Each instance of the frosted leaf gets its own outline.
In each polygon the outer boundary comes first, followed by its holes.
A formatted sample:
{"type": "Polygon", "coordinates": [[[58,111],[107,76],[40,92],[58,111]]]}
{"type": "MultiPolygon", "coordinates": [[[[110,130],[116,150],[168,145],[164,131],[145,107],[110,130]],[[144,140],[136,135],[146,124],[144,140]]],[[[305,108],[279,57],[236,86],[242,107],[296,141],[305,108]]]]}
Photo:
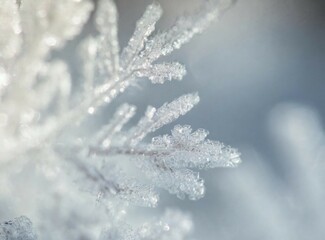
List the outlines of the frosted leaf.
{"type": "Polygon", "coordinates": [[[158,108],[152,118],[153,124],[151,132],[155,131],[165,125],[170,123],[175,120],[179,117],[186,114],[188,112],[199,102],[199,97],[197,93],[192,93],[190,94],[186,94],[176,99],[169,103],[165,103],[162,107],[158,108]]]}
{"type": "Polygon", "coordinates": [[[74,160],[73,162],[77,168],[78,172],[78,182],[80,183],[81,189],[90,192],[95,195],[100,195],[102,200],[109,200],[114,197],[127,202],[131,204],[139,206],[154,207],[158,204],[159,197],[153,188],[153,187],[146,185],[138,183],[135,179],[131,179],[127,178],[125,174],[121,170],[117,169],[114,165],[110,164],[105,164],[103,167],[99,168],[86,163],[85,161],[80,161],[74,160]]]}
{"type": "MultiPolygon", "coordinates": [[[[199,129],[193,132],[190,126],[186,125],[184,126],[176,125],[172,131],[172,135],[165,135],[156,137],[152,139],[152,143],[147,145],[143,144],[129,150],[115,150],[115,154],[138,155],[138,166],[155,185],[168,190],[171,194],[175,194],[182,199],[187,195],[190,199],[195,200],[203,197],[205,191],[204,182],[197,173],[193,172],[190,168],[205,169],[219,167],[236,167],[241,161],[240,154],[237,150],[215,141],[206,140],[208,133],[205,129],[199,129]]],[[[154,111],[152,115],[157,114],[154,111]]]]}
{"type": "Polygon", "coordinates": [[[172,194],[176,194],[178,198],[183,199],[187,196],[190,200],[195,200],[199,199],[203,197],[205,193],[204,180],[200,178],[198,174],[188,169],[174,169],[167,166],[162,162],[157,161],[154,156],[150,159],[140,158],[138,160],[138,166],[155,185],[159,187],[164,188],[172,194]]]}
{"type": "Polygon", "coordinates": [[[117,32],[118,32],[117,27],[118,13],[115,4],[112,0],[100,0],[98,4],[98,9],[95,16],[96,24],[97,28],[100,33],[99,40],[99,48],[97,60],[99,70],[101,74],[107,74],[116,79],[119,68],[119,46],[117,32]]]}
{"type": "MultiPolygon", "coordinates": [[[[97,73],[101,82],[105,83],[95,89],[95,96],[99,98],[95,102],[96,107],[101,105],[105,102],[108,103],[132,84],[135,79],[134,69],[138,67],[130,63],[131,71],[126,71],[121,68],[119,70],[119,54],[117,32],[115,33],[116,26],[113,26],[113,20],[109,23],[107,15],[110,15],[112,20],[114,16],[117,18],[115,5],[112,1],[102,0],[99,8],[100,10],[96,17],[97,24],[100,34],[98,38],[99,43],[97,61],[99,65],[97,67],[97,73]],[[105,95],[102,100],[101,95],[105,95]]],[[[130,61],[132,56],[135,58],[143,47],[144,41],[154,28],[154,24],[159,18],[161,14],[161,10],[158,4],[154,3],[148,7],[142,18],[137,24],[137,28],[127,47],[124,50],[122,54],[121,61],[125,66],[125,62],[130,61]]]]}
{"type": "Polygon", "coordinates": [[[119,189],[121,189],[117,196],[121,199],[128,202],[133,205],[141,206],[146,207],[156,207],[158,203],[159,199],[159,197],[157,193],[153,188],[153,187],[146,185],[137,183],[135,179],[130,179],[128,180],[124,179],[124,181],[120,181],[118,185],[119,189]]]}
{"type": "Polygon", "coordinates": [[[133,117],[135,113],[136,107],[131,105],[126,104],[122,104],[117,110],[109,123],[101,128],[93,139],[92,141],[95,146],[97,146],[107,148],[111,145],[112,140],[116,139],[114,138],[115,134],[120,133],[121,130],[124,125],[133,117]]]}
{"type": "Polygon", "coordinates": [[[20,48],[21,42],[21,34],[20,17],[18,13],[17,4],[12,0],[3,0],[0,5],[0,20],[2,24],[0,26],[0,32],[2,37],[0,39],[0,59],[6,59],[14,57],[18,52],[20,48]]]}
{"type": "Polygon", "coordinates": [[[73,164],[74,168],[73,168],[75,172],[73,174],[77,176],[74,178],[78,178],[77,182],[80,182],[81,189],[88,191],[94,194],[98,194],[100,192],[104,194],[109,196],[113,196],[116,195],[119,190],[117,185],[115,181],[107,178],[103,174],[98,167],[93,166],[85,161],[84,161],[80,159],[70,159],[66,157],[70,162],[69,163],[73,164]]]}
{"type": "Polygon", "coordinates": [[[153,138],[151,145],[148,146],[149,151],[153,151],[157,152],[155,158],[170,167],[175,168],[194,168],[205,169],[219,167],[236,167],[241,161],[240,154],[236,149],[226,146],[218,141],[204,140],[209,133],[203,129],[199,129],[193,132],[190,126],[186,125],[184,126],[176,125],[172,131],[172,135],[166,135],[153,138]]]}
{"type": "Polygon", "coordinates": [[[186,16],[179,18],[175,24],[171,28],[165,32],[160,33],[148,40],[143,51],[140,54],[140,59],[143,59],[144,62],[150,63],[156,60],[161,56],[164,56],[170,53],[175,49],[179,49],[183,44],[188,42],[193,36],[200,33],[208,27],[211,22],[215,20],[218,16],[218,8],[213,4],[209,2],[205,7],[195,14],[191,16],[186,16]]]}
{"type": "MultiPolygon", "coordinates": [[[[120,56],[117,27],[118,13],[113,0],[5,0],[0,7],[0,17],[5,24],[0,29],[5,39],[0,40],[0,99],[0,157],[1,169],[5,174],[4,185],[11,179],[11,173],[20,175],[18,180],[25,180],[30,167],[46,181],[38,181],[44,187],[21,192],[12,181],[13,188],[5,187],[4,191],[14,191],[27,197],[26,208],[39,218],[38,229],[41,238],[48,240],[57,239],[82,240],[97,239],[98,227],[108,220],[113,224],[120,219],[119,203],[124,206],[131,204],[149,207],[155,207],[160,199],[154,187],[161,187],[181,198],[200,199],[204,194],[204,182],[192,168],[206,168],[236,163],[231,158],[237,159],[237,152],[216,142],[206,140],[207,132],[203,130],[191,131],[190,126],[176,127],[171,134],[154,138],[151,144],[140,143],[146,136],[190,111],[200,100],[196,93],[184,95],[158,108],[149,107],[137,125],[127,130],[121,130],[135,113],[135,107],[127,104],[121,106],[105,125],[96,133],[91,133],[93,137],[79,137],[84,134],[80,126],[84,118],[95,113],[99,107],[110,102],[129,87],[136,84],[137,77],[147,77],[154,83],[161,83],[175,79],[179,80],[185,75],[185,68],[177,62],[165,63],[152,63],[160,57],[178,48],[208,25],[216,15],[215,8],[206,8],[193,17],[183,17],[169,30],[151,37],[162,11],[158,3],[151,4],[137,23],[133,36],[120,56]],[[98,7],[94,16],[98,35],[82,42],[81,55],[83,63],[80,68],[84,79],[84,92],[73,88],[78,79],[71,80],[67,63],[49,60],[58,56],[53,50],[60,47],[77,35],[88,18],[93,7],[93,1],[98,7]],[[143,170],[143,174],[138,174],[139,170],[131,168],[137,166],[143,170]],[[81,190],[76,185],[88,192],[81,190]]],[[[190,229],[189,221],[183,221],[179,215],[168,214],[160,220],[134,228],[118,226],[102,239],[143,239],[182,240],[190,229]]],[[[1,238],[12,230],[17,240],[29,240],[28,236],[20,235],[29,231],[19,231],[30,225],[14,219],[20,227],[8,229],[0,223],[1,238]]]]}
{"type": "Polygon", "coordinates": [[[53,1],[51,0],[24,0],[21,7],[22,27],[26,43],[31,45],[36,44],[35,41],[39,44],[47,46],[47,48],[58,47],[62,46],[66,40],[72,39],[75,35],[79,33],[82,27],[88,18],[93,6],[91,1],[85,0],[74,1],[60,0],[53,1]]]}
{"type": "Polygon", "coordinates": [[[163,84],[166,80],[171,81],[172,79],[181,80],[186,73],[186,71],[185,67],[181,64],[177,62],[170,62],[172,63],[167,63],[155,64],[145,69],[137,71],[137,76],[140,77],[147,77],[152,83],[157,84],[163,84]]]}
{"type": "MultiPolygon", "coordinates": [[[[127,177],[125,173],[118,169],[112,164],[106,164],[101,168],[99,170],[102,175],[109,181],[115,181],[116,192],[115,194],[117,198],[128,202],[131,204],[139,206],[154,207],[157,205],[159,199],[158,195],[153,188],[153,187],[143,184],[137,182],[136,179],[131,179],[127,177]]],[[[101,190],[99,192],[103,193],[105,198],[106,193],[101,190]]]]}
{"type": "MultiPolygon", "coordinates": [[[[173,28],[163,34],[159,34],[155,37],[148,41],[147,40],[148,37],[154,29],[155,22],[159,19],[161,12],[160,6],[155,3],[148,7],[142,18],[138,22],[136,30],[128,45],[122,53],[121,61],[122,67],[126,72],[120,72],[119,80],[115,77],[112,78],[118,83],[108,83],[101,86],[96,89],[96,95],[103,93],[108,94],[109,101],[113,98],[110,94],[110,90],[115,90],[117,94],[124,91],[134,80],[136,76],[149,75],[149,70],[153,61],[158,59],[161,55],[161,53],[167,49],[174,50],[169,47],[176,44],[176,39],[181,36],[186,35],[188,38],[184,43],[192,37],[195,34],[203,30],[205,26],[209,24],[214,19],[212,16],[216,15],[216,7],[209,5],[198,13],[193,18],[189,17],[183,17],[183,21],[178,21],[173,28]],[[139,50],[143,49],[143,45],[150,46],[155,38],[160,39],[151,47],[146,48],[142,52],[139,50]],[[171,39],[173,35],[175,39],[171,39]],[[155,53],[159,53],[157,57],[155,53]],[[193,23],[193,30],[191,27],[193,23]]],[[[180,66],[171,64],[173,72],[167,72],[169,66],[158,65],[151,68],[153,74],[151,78],[153,82],[162,83],[164,78],[164,80],[173,78],[180,79],[185,73],[184,69],[180,66]]],[[[109,75],[109,71],[106,71],[105,66],[99,66],[100,71],[102,71],[101,76],[109,75]]],[[[110,62],[110,57],[103,58],[103,62],[110,62]]],[[[104,51],[100,51],[100,54],[107,54],[104,47],[104,51]]],[[[104,39],[103,33],[99,39],[104,39]]],[[[101,103],[97,102],[98,107],[101,103]]],[[[177,43],[180,45],[183,43],[177,43]]]]}
{"type": "Polygon", "coordinates": [[[180,97],[169,103],[166,103],[162,106],[156,110],[155,108],[151,107],[148,108],[145,115],[139,122],[136,127],[130,130],[129,136],[127,143],[133,146],[137,145],[146,135],[150,133],[155,131],[163,126],[172,122],[181,116],[184,115],[194,107],[199,101],[199,97],[197,93],[193,93],[191,94],[186,94],[180,97]]]}
{"type": "Polygon", "coordinates": [[[37,240],[37,237],[33,229],[33,226],[31,221],[26,217],[25,216],[21,216],[11,221],[7,221],[2,223],[0,223],[0,240],[37,240]]]}
{"type": "Polygon", "coordinates": [[[133,59],[138,56],[139,52],[141,51],[144,46],[144,44],[147,40],[147,37],[154,31],[156,22],[159,20],[162,14],[162,10],[160,6],[156,1],[146,8],[146,10],[141,18],[137,21],[135,31],[128,44],[123,51],[121,57],[122,62],[122,66],[125,70],[133,59]]]}

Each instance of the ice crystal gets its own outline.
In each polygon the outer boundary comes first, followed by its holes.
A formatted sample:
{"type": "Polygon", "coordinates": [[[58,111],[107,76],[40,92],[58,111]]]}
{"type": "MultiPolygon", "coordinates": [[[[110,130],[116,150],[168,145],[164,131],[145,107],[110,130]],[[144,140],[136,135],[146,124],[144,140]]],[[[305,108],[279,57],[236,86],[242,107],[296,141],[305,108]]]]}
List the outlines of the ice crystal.
{"type": "Polygon", "coordinates": [[[137,22],[135,31],[129,42],[127,47],[123,50],[121,58],[122,60],[122,67],[125,68],[132,66],[131,62],[137,59],[137,57],[143,48],[145,43],[152,32],[154,31],[156,22],[159,20],[162,14],[162,9],[158,3],[154,3],[149,5],[146,10],[141,19],[137,22]]]}
{"type": "Polygon", "coordinates": [[[189,125],[182,126],[176,125],[172,131],[172,135],[166,135],[153,138],[152,142],[149,146],[149,151],[158,151],[156,158],[164,162],[167,166],[180,168],[180,167],[204,169],[218,167],[235,167],[240,161],[239,154],[236,149],[230,148],[219,142],[209,140],[205,140],[208,134],[207,130],[199,129],[193,132],[189,125]]]}
{"type": "Polygon", "coordinates": [[[184,95],[175,100],[170,103],[165,103],[164,105],[157,109],[153,107],[149,106],[147,109],[144,117],[140,119],[140,120],[136,126],[130,130],[126,143],[132,146],[136,145],[148,134],[157,130],[165,125],[170,123],[175,120],[179,117],[185,114],[193,108],[199,101],[199,96],[196,93],[184,95]]]}
{"type": "MultiPolygon", "coordinates": [[[[199,129],[192,133],[190,126],[175,126],[171,136],[166,135],[153,138],[151,144],[145,144],[140,141],[149,133],[153,132],[189,111],[198,101],[197,94],[184,95],[170,103],[166,103],[158,109],[149,107],[145,115],[136,126],[128,130],[120,132],[125,122],[134,114],[134,107],[128,105],[124,105],[117,110],[112,120],[100,133],[105,135],[95,136],[95,144],[90,150],[89,155],[96,156],[106,157],[117,155],[127,155],[137,157],[137,165],[154,184],[167,190],[172,194],[176,194],[179,198],[183,198],[187,195],[190,199],[195,200],[203,197],[205,191],[204,186],[204,182],[191,168],[205,169],[217,167],[232,167],[237,166],[240,162],[240,155],[236,149],[225,146],[221,143],[209,140],[205,140],[208,134],[207,130],[199,129]],[[107,131],[111,134],[108,138],[107,131]],[[117,134],[123,135],[119,138],[117,134]]],[[[144,198],[142,193],[138,188],[132,192],[131,198],[135,199],[136,196],[144,202],[149,201],[146,205],[150,206],[154,205],[149,200],[157,197],[144,198]]],[[[115,191],[127,199],[126,191],[122,191],[118,190],[115,183],[115,191]]],[[[149,190],[147,194],[152,195],[154,190],[149,190]]],[[[112,173],[106,175],[112,176],[112,173]]],[[[133,182],[137,182],[134,178],[133,182]]],[[[151,189],[148,185],[147,189],[151,189]]],[[[115,177],[112,179],[119,179],[115,177]]]]}
{"type": "Polygon", "coordinates": [[[195,168],[204,169],[218,167],[232,167],[237,166],[240,161],[239,154],[236,150],[229,147],[225,147],[222,143],[206,140],[205,139],[208,133],[204,129],[199,129],[192,133],[190,126],[182,126],[178,125],[174,127],[171,136],[167,135],[156,137],[152,139],[152,143],[148,145],[145,152],[139,161],[139,167],[147,174],[149,178],[159,186],[167,189],[170,193],[177,194],[178,197],[183,198],[187,195],[193,200],[203,197],[204,193],[204,181],[200,179],[198,174],[187,168],[195,168]]]}
{"type": "MultiPolygon", "coordinates": [[[[199,11],[191,16],[183,16],[168,30],[154,34],[155,26],[162,14],[161,6],[155,2],[147,7],[126,47],[121,50],[118,41],[118,13],[113,0],[99,0],[94,16],[97,33],[82,40],[78,50],[81,61],[81,84],[70,74],[69,63],[59,59],[55,60],[50,56],[53,50],[59,51],[80,32],[94,7],[90,0],[26,0],[22,1],[4,0],[0,7],[1,32],[0,45],[0,141],[1,187],[4,199],[8,198],[8,207],[13,215],[24,209],[30,212],[41,239],[86,239],[96,239],[101,228],[109,222],[113,226],[102,233],[102,239],[183,239],[191,229],[190,220],[179,213],[167,212],[158,223],[146,224],[139,228],[114,226],[126,212],[126,205],[157,206],[159,198],[157,187],[161,187],[181,198],[200,199],[204,194],[204,182],[193,169],[236,166],[241,160],[237,151],[218,142],[206,140],[207,130],[191,131],[189,126],[176,126],[170,135],[155,137],[150,144],[145,141],[149,134],[174,121],[192,109],[200,101],[197,93],[186,94],[158,108],[149,106],[143,117],[134,126],[127,122],[135,115],[136,106],[123,103],[99,130],[84,137],[79,137],[79,132],[85,125],[86,119],[95,115],[103,105],[107,105],[128,88],[147,78],[154,84],[161,84],[172,79],[181,80],[186,73],[185,67],[177,62],[157,62],[160,57],[168,54],[190,40],[194,35],[202,32],[219,14],[218,6],[208,3],[199,11]],[[28,179],[29,191],[16,191],[14,185],[25,188],[28,179]],[[24,206],[10,199],[26,199],[24,206]]],[[[1,224],[1,239],[36,239],[30,220],[22,217],[1,224]]]]}
{"type": "Polygon", "coordinates": [[[166,80],[171,81],[172,79],[181,80],[186,73],[184,66],[179,63],[175,62],[171,63],[154,64],[150,69],[139,70],[137,74],[139,78],[140,77],[147,77],[154,84],[158,83],[163,84],[166,80]]]}
{"type": "Polygon", "coordinates": [[[115,198],[132,203],[132,204],[140,206],[153,207],[157,206],[158,201],[159,197],[155,190],[150,186],[139,183],[134,179],[128,178],[126,174],[122,171],[111,165],[105,165],[100,168],[95,167],[86,165],[86,163],[77,162],[74,164],[78,164],[80,177],[79,181],[82,189],[92,193],[95,195],[99,196],[99,200],[106,200],[108,201],[115,198]]]}

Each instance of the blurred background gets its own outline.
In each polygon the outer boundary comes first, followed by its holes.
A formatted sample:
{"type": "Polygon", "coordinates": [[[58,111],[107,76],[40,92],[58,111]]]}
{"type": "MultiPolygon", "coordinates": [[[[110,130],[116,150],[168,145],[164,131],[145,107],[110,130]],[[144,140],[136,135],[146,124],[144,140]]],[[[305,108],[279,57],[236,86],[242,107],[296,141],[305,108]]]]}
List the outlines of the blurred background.
{"type": "MultiPolygon", "coordinates": [[[[295,239],[325,239],[325,211],[324,202],[325,192],[323,158],[325,150],[323,127],[325,119],[325,0],[238,0],[235,5],[203,34],[197,37],[167,59],[176,59],[187,66],[188,73],[183,81],[168,83],[162,86],[155,86],[145,83],[138,88],[133,89],[117,100],[131,102],[139,107],[139,114],[142,114],[147,105],[159,106],[163,103],[173,99],[184,93],[198,91],[201,98],[200,105],[176,122],[180,124],[191,124],[193,128],[204,128],[210,131],[209,138],[221,141],[239,149],[242,153],[243,162],[238,169],[216,169],[201,173],[206,182],[207,190],[205,199],[195,202],[187,200],[182,201],[166,193],[162,194],[160,209],[169,206],[177,207],[192,213],[196,227],[194,235],[196,239],[248,240],[295,239]]],[[[140,17],[150,0],[117,0],[120,22],[119,38],[122,46],[126,45],[134,29],[136,20],[140,17]]],[[[164,10],[164,15],[157,28],[164,29],[171,25],[178,15],[195,10],[203,2],[198,0],[158,0],[164,10]]],[[[159,133],[168,133],[172,126],[161,129],[159,133]]],[[[91,24],[87,28],[91,32],[91,24]]]]}

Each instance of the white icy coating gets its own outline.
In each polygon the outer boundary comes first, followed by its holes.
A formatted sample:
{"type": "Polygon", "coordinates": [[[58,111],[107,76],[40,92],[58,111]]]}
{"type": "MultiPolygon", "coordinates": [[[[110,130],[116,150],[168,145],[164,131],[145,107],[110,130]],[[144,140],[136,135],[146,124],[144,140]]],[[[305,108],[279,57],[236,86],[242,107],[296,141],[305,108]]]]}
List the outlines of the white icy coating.
{"type": "MultiPolygon", "coordinates": [[[[146,135],[173,121],[193,108],[199,99],[196,93],[184,95],[170,103],[166,103],[158,109],[149,106],[144,117],[142,117],[136,126],[126,131],[120,132],[123,126],[133,115],[134,111],[134,107],[128,105],[124,105],[119,108],[115,114],[111,123],[104,127],[100,134],[94,138],[95,142],[89,153],[92,156],[101,156],[105,158],[116,155],[137,156],[137,165],[145,174],[154,185],[165,189],[183,199],[187,196],[192,200],[196,200],[203,197],[205,192],[204,182],[197,173],[191,170],[191,168],[204,169],[219,167],[235,167],[241,162],[240,155],[237,150],[226,146],[219,142],[206,140],[208,134],[207,130],[199,129],[193,132],[190,126],[175,126],[171,136],[167,135],[154,137],[151,144],[140,143],[146,135]],[[113,134],[107,138],[107,131],[113,134]],[[124,115],[124,122],[122,119],[124,115]]],[[[143,198],[141,191],[135,190],[130,198],[146,200],[139,204],[139,200],[136,201],[138,205],[146,205],[145,201],[148,201],[147,206],[154,206],[154,204],[147,199],[156,199],[156,197],[143,198]]],[[[125,191],[120,192],[117,188],[117,183],[113,183],[115,194],[125,196],[125,191]]],[[[148,185],[148,194],[154,196],[153,190],[148,185]]],[[[118,180],[117,176],[107,182],[114,182],[114,178],[118,180]]],[[[105,191],[97,189],[100,193],[105,191]]],[[[113,173],[107,174],[111,176],[113,173]]],[[[132,181],[136,182],[136,178],[132,181]]]]}
{"type": "MultiPolygon", "coordinates": [[[[103,105],[108,105],[129,87],[146,78],[152,82],[161,84],[172,79],[181,80],[186,72],[185,67],[177,62],[155,62],[162,56],[170,53],[188,41],[196,34],[202,32],[219,14],[216,6],[208,4],[192,16],[181,17],[169,30],[153,35],[156,23],[162,14],[162,9],[156,2],[148,6],[142,17],[136,24],[136,28],[127,46],[121,51],[118,40],[118,13],[113,0],[99,0],[94,17],[97,34],[83,39],[77,52],[81,59],[81,84],[71,77],[69,64],[59,59],[54,60],[51,55],[52,51],[62,48],[79,33],[94,7],[91,0],[4,0],[0,5],[0,65],[0,176],[1,200],[7,203],[2,207],[13,215],[18,216],[25,211],[31,215],[38,235],[43,239],[52,240],[98,239],[101,228],[108,222],[113,224],[126,213],[127,205],[153,207],[157,206],[159,198],[156,187],[162,187],[181,198],[199,199],[204,193],[204,182],[191,168],[202,169],[223,166],[236,166],[240,161],[236,151],[217,142],[205,140],[206,133],[203,129],[190,134],[186,126],[182,131],[177,126],[170,136],[156,137],[150,144],[143,141],[149,134],[174,121],[192,109],[200,101],[197,93],[186,94],[157,108],[149,106],[145,114],[135,126],[126,126],[135,113],[137,107],[123,103],[99,130],[79,138],[87,118],[94,117],[103,105]],[[137,167],[143,168],[144,175],[137,167]]],[[[161,224],[145,225],[139,229],[129,228],[140,239],[183,239],[191,229],[190,223],[183,222],[181,215],[168,213],[161,224]],[[175,218],[179,218],[178,222],[171,221],[175,218]]],[[[6,239],[36,239],[29,220],[22,217],[14,220],[8,231],[2,223],[2,237],[6,239]],[[16,238],[9,238],[13,233],[16,238]]],[[[123,229],[115,228],[105,232],[106,236],[113,236],[123,229]]]]}
{"type": "Polygon", "coordinates": [[[162,163],[148,162],[144,161],[139,164],[139,168],[146,173],[147,177],[158,186],[167,190],[172,194],[176,194],[178,198],[183,199],[187,196],[191,200],[197,200],[203,197],[205,193],[204,180],[200,178],[198,174],[188,169],[176,169],[170,168],[162,163]]]}
{"type": "Polygon", "coordinates": [[[121,58],[122,60],[122,67],[125,68],[132,66],[131,62],[135,60],[140,52],[144,48],[144,44],[147,40],[148,36],[154,31],[156,22],[159,20],[162,14],[162,9],[158,3],[154,3],[149,5],[143,15],[141,19],[137,22],[135,31],[129,42],[127,47],[123,50],[121,58]]]}
{"type": "Polygon", "coordinates": [[[155,64],[152,66],[150,70],[146,69],[137,71],[137,76],[140,77],[147,77],[152,83],[157,84],[155,83],[163,84],[166,80],[170,81],[173,79],[178,80],[182,80],[182,79],[186,73],[186,70],[184,66],[179,63],[175,62],[170,62],[172,63],[167,63],[155,64]]]}
{"type": "Polygon", "coordinates": [[[205,169],[217,167],[235,167],[241,162],[240,155],[235,148],[226,147],[221,143],[205,139],[208,133],[204,129],[199,129],[192,133],[190,126],[184,126],[176,125],[172,131],[172,135],[166,135],[153,138],[152,143],[148,145],[144,154],[138,161],[139,167],[157,186],[164,188],[173,194],[175,194],[182,199],[187,195],[190,199],[195,200],[203,197],[205,192],[204,186],[204,182],[199,175],[188,168],[194,168],[205,169]]]}
{"type": "Polygon", "coordinates": [[[172,131],[172,135],[166,135],[153,138],[151,144],[148,148],[149,151],[157,151],[158,153],[156,157],[157,160],[164,162],[167,166],[179,168],[181,167],[205,169],[217,167],[236,167],[240,162],[240,155],[237,150],[226,146],[219,142],[208,140],[206,140],[208,133],[205,129],[199,129],[193,132],[189,125],[182,126],[176,125],[172,131]]]}
{"type": "Polygon", "coordinates": [[[180,17],[174,25],[168,30],[164,32],[159,33],[148,40],[143,50],[140,54],[139,61],[144,63],[149,64],[155,61],[160,57],[171,53],[173,50],[178,49],[184,44],[190,40],[193,36],[200,33],[209,26],[210,23],[216,19],[219,15],[219,10],[212,2],[208,2],[201,10],[194,14],[190,16],[186,16],[180,17]]]}
{"type": "Polygon", "coordinates": [[[133,205],[149,207],[156,207],[159,199],[158,195],[152,186],[145,185],[140,183],[134,179],[130,178],[122,171],[117,168],[113,165],[107,164],[99,168],[92,166],[91,165],[81,161],[74,161],[74,165],[76,166],[77,170],[76,176],[78,176],[78,181],[82,190],[86,191],[98,196],[98,200],[100,200],[105,203],[105,201],[111,201],[114,199],[118,199],[132,203],[133,205]]]}
{"type": "Polygon", "coordinates": [[[165,125],[170,123],[175,120],[179,117],[185,114],[193,108],[199,101],[199,97],[196,92],[192,94],[187,94],[182,96],[175,100],[170,103],[166,103],[158,109],[150,106],[148,107],[144,117],[140,119],[140,120],[136,126],[130,130],[129,136],[126,142],[127,145],[135,146],[148,134],[157,130],[165,125]]]}

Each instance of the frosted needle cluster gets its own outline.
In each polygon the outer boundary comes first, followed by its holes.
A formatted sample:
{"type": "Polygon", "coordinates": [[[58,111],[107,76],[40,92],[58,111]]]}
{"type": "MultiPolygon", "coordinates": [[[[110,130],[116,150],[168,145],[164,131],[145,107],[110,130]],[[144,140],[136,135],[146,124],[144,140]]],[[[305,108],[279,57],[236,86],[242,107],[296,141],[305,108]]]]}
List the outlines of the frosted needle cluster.
{"type": "Polygon", "coordinates": [[[168,81],[183,79],[187,69],[180,63],[159,61],[161,57],[170,54],[208,27],[219,15],[219,11],[224,9],[225,1],[219,5],[208,2],[192,15],[180,17],[167,31],[155,32],[155,26],[163,12],[157,1],[148,6],[143,15],[136,23],[135,30],[126,47],[121,48],[118,39],[118,14],[114,0],[98,0],[96,10],[91,0],[3,0],[0,6],[0,91],[0,184],[1,192],[0,239],[90,240],[129,239],[185,239],[191,231],[191,219],[176,210],[168,210],[160,220],[154,220],[141,226],[135,226],[127,223],[129,206],[156,207],[159,201],[159,189],[164,189],[180,198],[198,199],[204,196],[204,181],[199,177],[198,170],[219,167],[236,167],[241,161],[238,151],[219,142],[207,139],[208,132],[202,129],[192,130],[190,126],[175,125],[170,135],[157,136],[147,141],[158,129],[173,122],[191,110],[200,101],[197,93],[185,94],[159,107],[149,106],[136,125],[129,121],[136,114],[136,106],[125,103],[115,109],[115,113],[107,117],[108,123],[82,137],[78,133],[87,127],[87,121],[96,117],[103,107],[113,109],[111,102],[128,88],[148,79],[152,84],[162,84],[168,81]],[[61,51],[67,42],[75,39],[93,11],[96,34],[83,38],[77,51],[81,60],[79,80],[71,76],[69,66],[64,60],[52,58],[52,51],[61,51]]]}

